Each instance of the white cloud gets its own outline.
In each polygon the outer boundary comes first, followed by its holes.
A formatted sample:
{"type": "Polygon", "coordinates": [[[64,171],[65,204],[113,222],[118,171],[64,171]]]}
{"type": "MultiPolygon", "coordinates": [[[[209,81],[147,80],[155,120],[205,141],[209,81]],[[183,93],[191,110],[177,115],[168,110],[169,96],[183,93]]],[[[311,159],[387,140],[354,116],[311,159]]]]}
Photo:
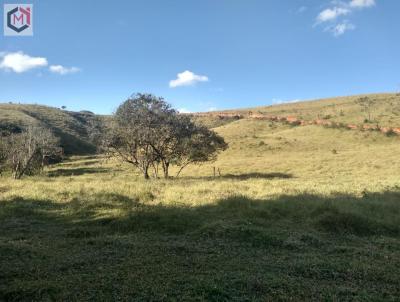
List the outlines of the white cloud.
{"type": "Polygon", "coordinates": [[[212,112],[213,111],[217,111],[217,108],[215,107],[209,107],[207,111],[212,112]]]}
{"type": "Polygon", "coordinates": [[[193,113],[191,111],[185,108],[181,108],[177,110],[179,111],[177,112],[187,114],[189,113],[193,113]]]}
{"type": "Polygon", "coordinates": [[[57,74],[64,75],[79,72],[80,70],[79,68],[75,67],[65,67],[61,65],[51,65],[49,68],[50,71],[54,73],[59,73],[57,74]]]}
{"type": "Polygon", "coordinates": [[[172,89],[173,88],[181,86],[188,86],[196,84],[198,82],[206,82],[209,80],[207,76],[199,75],[197,75],[190,71],[186,70],[186,71],[177,74],[177,79],[169,81],[169,85],[172,89]]]}
{"type": "Polygon", "coordinates": [[[328,21],[332,21],[336,19],[340,16],[349,14],[351,12],[349,9],[340,7],[336,7],[332,8],[329,8],[322,11],[317,17],[317,23],[327,22],[328,21]]]}
{"type": "Polygon", "coordinates": [[[276,98],[272,99],[272,105],[278,105],[285,104],[294,103],[301,102],[301,100],[300,99],[288,100],[274,99],[276,98]]]}
{"type": "Polygon", "coordinates": [[[30,70],[36,68],[47,66],[48,62],[46,58],[42,57],[32,57],[21,52],[16,52],[12,53],[1,53],[0,69],[11,70],[17,73],[22,73],[30,70]]]}
{"type": "Polygon", "coordinates": [[[356,27],[352,24],[347,22],[343,22],[331,27],[326,28],[326,31],[328,31],[332,32],[335,37],[337,37],[342,35],[347,31],[356,29],[354,28],[356,27]]]}
{"type": "Polygon", "coordinates": [[[346,20],[342,21],[343,20],[336,20],[340,18],[350,14],[354,11],[374,6],[375,4],[375,0],[350,0],[346,2],[339,0],[332,0],[331,5],[335,7],[328,8],[320,12],[316,18],[316,22],[314,26],[326,22],[330,22],[334,24],[328,27],[326,27],[324,31],[330,32],[336,37],[343,35],[345,32],[356,29],[354,25],[346,20]],[[337,21],[335,25],[334,21],[337,21]]]}
{"type": "Polygon", "coordinates": [[[375,5],[375,0],[352,0],[349,5],[350,7],[361,8],[370,7],[375,5]]]}

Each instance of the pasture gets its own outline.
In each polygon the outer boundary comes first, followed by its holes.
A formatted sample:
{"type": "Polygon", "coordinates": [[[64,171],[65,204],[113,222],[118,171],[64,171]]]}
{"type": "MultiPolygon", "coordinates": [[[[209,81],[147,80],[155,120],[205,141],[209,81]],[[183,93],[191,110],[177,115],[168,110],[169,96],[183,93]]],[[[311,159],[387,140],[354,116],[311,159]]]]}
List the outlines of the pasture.
{"type": "Polygon", "coordinates": [[[400,295],[400,151],[400,137],[388,137],[379,133],[331,129],[316,126],[294,127],[266,121],[243,119],[215,128],[229,142],[230,148],[221,154],[215,163],[188,167],[178,178],[145,180],[129,166],[101,156],[77,156],[46,169],[42,175],[15,181],[4,175],[0,178],[0,300],[11,301],[85,301],[89,300],[156,301],[396,301],[400,295]],[[214,167],[222,173],[214,178],[214,167]]]}

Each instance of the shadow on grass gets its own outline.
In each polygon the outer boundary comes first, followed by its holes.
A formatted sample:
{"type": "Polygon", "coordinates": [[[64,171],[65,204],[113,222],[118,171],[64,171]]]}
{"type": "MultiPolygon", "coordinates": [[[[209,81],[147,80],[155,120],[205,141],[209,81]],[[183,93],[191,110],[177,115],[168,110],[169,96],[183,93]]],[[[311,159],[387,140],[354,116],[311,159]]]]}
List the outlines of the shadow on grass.
{"type": "Polygon", "coordinates": [[[199,177],[187,177],[183,176],[179,178],[186,179],[193,179],[197,180],[200,179],[205,180],[224,179],[239,180],[260,179],[289,179],[294,178],[293,174],[282,173],[280,172],[263,173],[253,172],[254,173],[232,174],[226,174],[218,175],[214,177],[213,176],[199,177]]]}
{"type": "MultiPolygon", "coordinates": [[[[239,195],[220,200],[212,204],[199,207],[155,205],[143,201],[140,196],[135,198],[114,193],[96,194],[82,194],[67,203],[18,197],[0,201],[0,281],[0,301],[85,300],[113,300],[128,291],[131,298],[141,293],[144,302],[157,295],[163,301],[168,294],[180,301],[181,292],[200,301],[245,301],[252,294],[260,300],[272,300],[290,289],[294,292],[288,296],[304,295],[304,300],[323,300],[323,294],[340,293],[337,287],[348,281],[359,292],[380,296],[382,287],[386,287],[386,294],[396,296],[398,275],[392,267],[400,233],[400,191],[387,191],[379,193],[365,193],[362,197],[340,194],[329,197],[307,194],[292,196],[283,195],[271,200],[251,199],[239,195]],[[248,289],[236,286],[238,281],[243,282],[257,273],[261,275],[272,268],[271,275],[257,281],[248,289]],[[364,280],[349,281],[360,274],[360,260],[368,263],[361,272],[374,270],[371,274],[362,274],[364,280]],[[307,297],[310,283],[316,284],[315,291],[307,297]],[[165,282],[167,278],[177,281],[177,287],[165,282]],[[382,273],[382,268],[389,272],[383,278],[374,278],[382,273]],[[70,299],[70,293],[78,293],[78,298],[70,299]],[[387,259],[379,256],[383,252],[389,255],[387,259]],[[388,243],[382,250],[383,240],[388,243]],[[272,276],[276,281],[271,286],[272,276]],[[162,279],[156,279],[160,272],[162,279]],[[376,285],[376,291],[369,289],[376,285]],[[264,296],[272,299],[260,299],[264,296]]],[[[341,293],[347,300],[354,298],[354,292],[341,293]]]]}
{"type": "Polygon", "coordinates": [[[274,178],[282,179],[286,179],[293,178],[293,175],[291,174],[276,172],[272,172],[274,173],[249,173],[241,174],[235,175],[237,174],[232,174],[222,175],[221,178],[230,179],[244,180],[256,178],[265,179],[276,179],[274,178]]]}
{"type": "Polygon", "coordinates": [[[69,161],[63,162],[60,164],[64,167],[76,167],[85,166],[85,167],[89,166],[93,166],[97,164],[100,164],[101,160],[99,159],[94,160],[92,159],[88,159],[90,160],[80,161],[69,161]]]}
{"type": "MultiPolygon", "coordinates": [[[[242,196],[235,196],[220,200],[212,204],[195,207],[152,204],[140,199],[113,193],[107,193],[75,197],[71,202],[63,204],[47,200],[28,199],[17,197],[0,203],[0,218],[4,221],[9,220],[13,223],[20,218],[27,224],[30,220],[43,222],[41,226],[50,221],[56,222],[62,232],[71,228],[81,228],[97,232],[152,232],[176,234],[194,234],[235,239],[237,233],[240,240],[251,241],[254,234],[263,238],[262,234],[285,230],[289,232],[306,231],[328,233],[340,236],[346,235],[367,236],[379,235],[396,236],[400,235],[400,191],[387,191],[380,193],[366,193],[361,197],[345,194],[338,194],[329,197],[307,194],[302,194],[293,196],[285,195],[269,200],[250,199],[242,196]]],[[[7,227],[5,222],[1,228],[7,227]]],[[[34,231],[34,224],[31,231],[34,231]]]]}
{"type": "Polygon", "coordinates": [[[79,168],[66,168],[68,169],[61,168],[47,172],[49,177],[72,176],[77,176],[85,174],[90,174],[105,173],[109,172],[109,169],[103,168],[95,168],[81,167],[79,168]]]}

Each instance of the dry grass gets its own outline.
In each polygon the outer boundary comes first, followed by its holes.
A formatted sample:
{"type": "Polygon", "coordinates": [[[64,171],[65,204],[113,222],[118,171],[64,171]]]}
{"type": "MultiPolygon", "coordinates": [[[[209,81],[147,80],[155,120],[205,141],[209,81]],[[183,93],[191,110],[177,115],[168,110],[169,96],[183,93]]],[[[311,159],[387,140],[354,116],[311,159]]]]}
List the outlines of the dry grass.
{"type": "Polygon", "coordinates": [[[127,165],[97,157],[77,157],[51,168],[41,176],[14,181],[4,176],[0,183],[0,300],[54,300],[217,301],[252,301],[323,300],[394,301],[399,297],[400,249],[400,182],[400,137],[388,137],[372,132],[365,133],[312,126],[294,128],[268,122],[243,119],[217,128],[230,144],[230,149],[223,153],[216,163],[187,168],[179,179],[145,181],[127,165]],[[220,169],[222,176],[213,178],[213,166],[220,169]]]}

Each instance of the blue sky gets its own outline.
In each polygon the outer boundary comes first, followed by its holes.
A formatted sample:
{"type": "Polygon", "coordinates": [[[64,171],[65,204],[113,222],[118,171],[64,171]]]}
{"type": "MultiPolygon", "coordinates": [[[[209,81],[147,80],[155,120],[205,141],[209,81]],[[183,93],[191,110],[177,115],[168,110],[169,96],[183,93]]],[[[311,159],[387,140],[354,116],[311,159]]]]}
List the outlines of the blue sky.
{"type": "Polygon", "coordinates": [[[133,92],[149,92],[163,97],[176,108],[194,111],[259,106],[287,101],[376,92],[388,92],[400,90],[400,0],[351,0],[335,1],[313,0],[206,0],[78,1],[41,0],[37,1],[0,1],[3,19],[3,3],[33,3],[34,33],[33,37],[6,37],[0,32],[0,103],[9,101],[44,104],[57,107],[64,105],[71,110],[89,110],[99,113],[110,113],[133,92]]]}

